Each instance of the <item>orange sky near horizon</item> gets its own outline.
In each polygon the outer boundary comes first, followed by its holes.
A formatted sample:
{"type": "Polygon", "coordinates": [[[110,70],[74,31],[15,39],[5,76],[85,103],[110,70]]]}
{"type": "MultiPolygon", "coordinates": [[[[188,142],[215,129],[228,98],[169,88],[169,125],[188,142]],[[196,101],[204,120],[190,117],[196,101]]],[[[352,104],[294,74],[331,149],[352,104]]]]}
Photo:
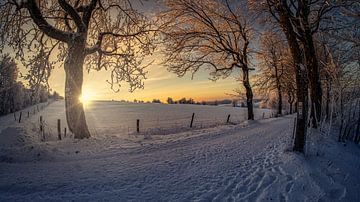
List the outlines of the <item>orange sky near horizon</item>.
{"type": "MultiPolygon", "coordinates": [[[[166,67],[161,64],[161,56],[159,53],[152,56],[157,58],[154,63],[147,68],[148,72],[144,89],[138,89],[132,93],[128,92],[128,85],[124,82],[119,92],[114,92],[106,81],[110,78],[110,72],[105,70],[97,71],[93,70],[88,74],[84,67],[84,74],[83,93],[93,100],[127,100],[131,101],[135,99],[146,101],[151,101],[154,99],[159,99],[165,103],[168,97],[171,97],[176,100],[184,97],[188,98],[192,98],[197,101],[206,101],[226,99],[231,99],[234,98],[227,95],[242,84],[235,79],[239,76],[239,71],[234,71],[233,75],[225,79],[220,79],[215,82],[209,79],[210,77],[207,70],[202,70],[196,73],[191,80],[191,73],[179,78],[176,74],[167,71],[166,67]]],[[[56,91],[64,96],[65,74],[63,67],[56,67],[53,71],[49,81],[51,89],[56,91]]]]}

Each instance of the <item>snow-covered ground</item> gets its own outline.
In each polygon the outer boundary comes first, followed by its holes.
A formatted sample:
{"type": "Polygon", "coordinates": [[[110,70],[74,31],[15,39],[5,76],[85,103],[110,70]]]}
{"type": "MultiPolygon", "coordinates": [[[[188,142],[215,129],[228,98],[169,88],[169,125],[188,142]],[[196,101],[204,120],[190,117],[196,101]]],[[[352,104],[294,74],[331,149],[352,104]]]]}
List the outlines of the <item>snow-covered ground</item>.
{"type": "MultiPolygon", "coordinates": [[[[140,121],[140,135],[147,134],[160,135],[189,130],[192,114],[195,113],[193,125],[193,128],[204,128],[225,124],[229,114],[231,123],[241,123],[247,119],[247,109],[238,107],[224,106],[183,105],[178,104],[174,105],[146,103],[126,103],[106,101],[95,101],[85,105],[85,112],[88,125],[93,137],[98,138],[106,138],[110,136],[114,136],[122,138],[127,138],[129,134],[136,134],[136,123],[138,118],[140,121]]],[[[62,132],[67,125],[65,115],[64,101],[57,101],[46,107],[46,110],[41,110],[38,114],[37,109],[35,115],[32,114],[34,107],[23,110],[23,122],[19,125],[27,125],[23,127],[39,129],[39,117],[42,116],[44,123],[44,129],[46,134],[51,134],[46,137],[48,141],[57,139],[57,119],[61,119],[61,125],[62,132]],[[28,110],[31,117],[27,118],[28,110]]],[[[254,109],[255,119],[269,118],[273,114],[272,110],[264,109],[254,109]]],[[[11,114],[2,119],[9,124],[0,124],[0,131],[2,126],[14,123],[13,115],[11,114]]],[[[18,111],[17,116],[20,116],[18,111]]]]}
{"type": "MultiPolygon", "coordinates": [[[[98,132],[92,138],[84,140],[65,139],[61,141],[52,141],[40,142],[37,137],[36,122],[40,113],[48,120],[56,119],[50,118],[59,103],[53,103],[42,111],[19,124],[11,121],[12,115],[0,117],[0,201],[72,201],[212,201],[360,201],[360,148],[350,143],[345,146],[336,142],[336,138],[313,133],[307,151],[307,156],[290,152],[293,122],[294,117],[290,116],[252,121],[234,125],[221,125],[209,128],[201,128],[164,135],[151,135],[149,139],[141,135],[130,135],[113,131],[112,127],[117,127],[115,120],[107,125],[105,113],[113,111],[107,115],[116,114],[113,107],[110,111],[97,111],[97,116],[103,113],[104,117],[98,118],[92,126],[98,132]]],[[[193,109],[181,109],[179,113],[198,112],[193,109]]],[[[64,111],[59,111],[52,117],[60,117],[64,111]]],[[[128,117],[132,114],[131,107],[127,105],[128,117]]],[[[221,112],[210,112],[209,108],[208,116],[221,112]]],[[[90,117],[87,122],[92,123],[90,117]]],[[[165,116],[160,114],[161,119],[165,116]]]]}

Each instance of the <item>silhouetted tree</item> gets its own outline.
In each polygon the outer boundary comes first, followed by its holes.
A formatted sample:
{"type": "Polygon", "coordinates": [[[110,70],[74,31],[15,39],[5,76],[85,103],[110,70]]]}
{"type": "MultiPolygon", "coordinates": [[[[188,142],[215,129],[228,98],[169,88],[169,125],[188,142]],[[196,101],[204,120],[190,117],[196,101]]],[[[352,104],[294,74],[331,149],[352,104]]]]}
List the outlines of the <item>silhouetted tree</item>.
{"type": "Polygon", "coordinates": [[[229,76],[233,70],[237,69],[241,70],[242,76],[241,80],[246,92],[246,96],[248,111],[248,119],[254,119],[253,106],[253,94],[249,78],[249,71],[252,70],[249,60],[250,52],[250,42],[252,39],[252,29],[250,26],[251,22],[250,15],[240,9],[244,6],[238,2],[234,2],[231,6],[228,1],[208,0],[191,1],[185,0],[174,1],[168,0],[166,3],[166,9],[160,16],[165,23],[162,30],[164,34],[165,51],[166,55],[165,63],[170,71],[174,72],[179,76],[184,76],[187,72],[191,72],[193,76],[201,67],[209,70],[214,79],[225,78],[229,76]]]}
{"type": "Polygon", "coordinates": [[[167,103],[170,104],[174,104],[174,102],[172,98],[170,97],[167,98],[167,103]]]}

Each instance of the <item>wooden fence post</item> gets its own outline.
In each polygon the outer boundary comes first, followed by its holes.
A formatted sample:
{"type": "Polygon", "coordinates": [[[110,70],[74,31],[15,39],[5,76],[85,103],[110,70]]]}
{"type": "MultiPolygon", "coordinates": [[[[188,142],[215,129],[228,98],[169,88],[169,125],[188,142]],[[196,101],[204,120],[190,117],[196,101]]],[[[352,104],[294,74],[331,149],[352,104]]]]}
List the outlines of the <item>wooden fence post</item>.
{"type": "Polygon", "coordinates": [[[66,137],[67,129],[65,126],[64,131],[64,137],[66,137]]]}
{"type": "Polygon", "coordinates": [[[44,117],[40,116],[40,130],[41,140],[44,141],[45,141],[45,138],[43,130],[43,118],[44,117]]]}
{"type": "Polygon", "coordinates": [[[22,111],[20,111],[19,119],[18,122],[21,123],[22,113],[22,111]]]}
{"type": "Polygon", "coordinates": [[[30,112],[28,111],[27,116],[29,119],[30,113],[30,112]]]}
{"type": "Polygon", "coordinates": [[[139,128],[139,124],[140,120],[138,118],[137,120],[137,133],[141,132],[140,131],[139,128]]]}
{"type": "Polygon", "coordinates": [[[265,112],[263,112],[262,120],[263,119],[265,119],[265,112]]]}
{"type": "Polygon", "coordinates": [[[193,125],[193,123],[195,113],[193,113],[192,116],[190,126],[191,129],[193,125]]]}
{"type": "Polygon", "coordinates": [[[15,111],[13,114],[14,116],[14,120],[16,121],[17,120],[15,111]]]}
{"type": "Polygon", "coordinates": [[[225,123],[229,123],[230,119],[230,113],[227,118],[227,122],[225,123]]]}
{"type": "Polygon", "coordinates": [[[58,136],[58,140],[61,140],[61,121],[59,118],[57,121],[58,136]]]}
{"type": "Polygon", "coordinates": [[[295,139],[296,125],[297,119],[295,116],[294,120],[293,129],[292,139],[295,139]]]}

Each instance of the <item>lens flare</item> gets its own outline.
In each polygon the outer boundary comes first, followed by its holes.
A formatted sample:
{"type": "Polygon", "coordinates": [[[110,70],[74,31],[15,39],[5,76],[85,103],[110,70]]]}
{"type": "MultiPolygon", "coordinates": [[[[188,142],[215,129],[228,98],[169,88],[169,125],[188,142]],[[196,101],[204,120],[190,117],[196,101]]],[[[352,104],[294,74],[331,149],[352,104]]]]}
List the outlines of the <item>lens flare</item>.
{"type": "Polygon", "coordinates": [[[85,106],[89,105],[92,99],[92,95],[89,91],[83,90],[82,94],[79,98],[80,102],[83,103],[84,107],[85,106]]]}

